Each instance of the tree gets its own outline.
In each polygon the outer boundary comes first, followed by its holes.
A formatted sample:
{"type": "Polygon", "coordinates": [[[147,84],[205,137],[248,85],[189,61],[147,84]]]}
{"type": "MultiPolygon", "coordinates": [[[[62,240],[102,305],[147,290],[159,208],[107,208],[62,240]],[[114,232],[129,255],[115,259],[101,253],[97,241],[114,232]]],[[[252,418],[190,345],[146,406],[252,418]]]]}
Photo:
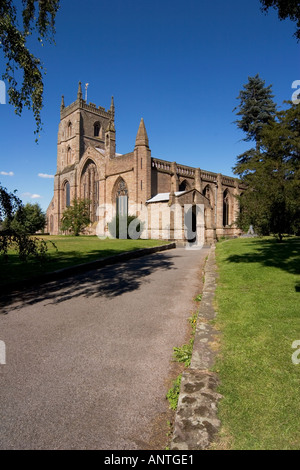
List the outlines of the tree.
{"type": "Polygon", "coordinates": [[[8,249],[16,249],[21,260],[25,261],[32,256],[37,259],[44,260],[47,249],[47,243],[43,240],[29,236],[28,234],[13,227],[13,221],[16,213],[22,209],[22,203],[15,193],[9,193],[6,188],[5,188],[0,185],[0,255],[2,255],[7,262],[8,258],[8,249]]]}
{"type": "Polygon", "coordinates": [[[120,237],[128,239],[129,238],[135,239],[139,239],[144,229],[145,223],[140,221],[136,216],[132,215],[121,215],[117,214],[108,224],[108,228],[110,233],[112,237],[119,239],[120,237]]]}
{"type": "Polygon", "coordinates": [[[264,127],[261,133],[261,152],[253,151],[251,160],[237,165],[235,171],[248,186],[240,198],[241,211],[238,220],[239,227],[244,228],[250,224],[254,225],[257,231],[263,235],[274,233],[281,241],[284,233],[300,233],[300,106],[288,101],[289,108],[283,111],[277,112],[277,118],[264,127]]]}
{"type": "Polygon", "coordinates": [[[22,232],[24,233],[33,234],[41,230],[43,230],[46,224],[46,215],[42,210],[38,203],[32,204],[28,203],[24,206],[19,207],[15,214],[13,219],[10,224],[11,228],[15,230],[20,233],[22,232]]]}
{"type": "Polygon", "coordinates": [[[41,129],[41,113],[43,98],[43,76],[44,70],[42,65],[40,59],[31,53],[27,45],[27,41],[32,34],[36,32],[38,41],[43,45],[43,39],[53,42],[55,30],[55,17],[59,7],[59,0],[46,0],[42,1],[32,0],[23,0],[23,10],[19,11],[12,0],[0,0],[0,44],[6,63],[6,67],[5,71],[2,75],[2,79],[8,81],[8,89],[9,103],[13,105],[17,115],[21,115],[24,106],[32,110],[35,118],[36,126],[35,134],[38,134],[41,129]],[[18,17],[22,17],[22,27],[19,27],[18,21],[18,17]],[[18,84],[19,80],[19,70],[22,74],[22,79],[21,84],[18,84]]]}
{"type": "Polygon", "coordinates": [[[299,42],[300,38],[300,0],[260,0],[263,6],[261,7],[262,11],[267,12],[272,7],[278,10],[278,16],[280,20],[284,20],[288,18],[293,21],[297,23],[297,29],[294,35],[299,42]]]}
{"type": "Polygon", "coordinates": [[[271,85],[265,87],[265,81],[260,78],[258,74],[253,77],[248,77],[248,83],[244,85],[244,89],[240,91],[238,98],[240,101],[239,107],[234,108],[234,111],[238,109],[237,115],[242,117],[241,119],[234,121],[240,129],[246,133],[246,137],[242,140],[247,141],[256,141],[256,150],[259,151],[262,130],[265,125],[274,120],[276,109],[276,105],[273,100],[272,87],[271,85]]]}
{"type": "Polygon", "coordinates": [[[72,205],[65,209],[61,221],[61,231],[66,231],[76,236],[77,236],[91,223],[90,216],[90,201],[85,199],[75,199],[72,201],[72,205]]]}

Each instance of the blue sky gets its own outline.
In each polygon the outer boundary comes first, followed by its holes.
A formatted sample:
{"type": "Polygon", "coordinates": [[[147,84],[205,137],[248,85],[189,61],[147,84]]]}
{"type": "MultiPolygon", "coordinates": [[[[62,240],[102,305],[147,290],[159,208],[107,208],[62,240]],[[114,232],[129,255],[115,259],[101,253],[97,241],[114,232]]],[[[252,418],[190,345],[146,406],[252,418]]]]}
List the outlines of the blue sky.
{"type": "MultiPolygon", "coordinates": [[[[45,177],[56,173],[56,147],[61,95],[65,96],[66,105],[75,102],[79,79],[84,84],[89,82],[88,101],[109,108],[112,94],[115,98],[117,153],[132,152],[140,119],[144,119],[149,138],[152,156],[224,174],[231,175],[237,156],[249,147],[249,143],[242,142],[243,134],[233,122],[236,117],[233,110],[238,103],[236,98],[249,77],[259,73],[267,85],[272,84],[275,102],[280,106],[293,95],[292,82],[300,79],[299,44],[293,36],[295,24],[290,21],[279,21],[274,9],[267,16],[261,12],[259,0],[181,0],[90,0],[86,2],[75,0],[61,0],[61,6],[56,19],[56,46],[46,43],[43,49],[36,43],[33,50],[43,61],[46,69],[44,103],[42,114],[43,128],[38,144],[35,143],[33,114],[26,110],[21,117],[15,116],[12,106],[0,104],[1,131],[0,164],[0,183],[10,190],[16,189],[23,202],[38,202],[45,211],[53,194],[53,178],[45,177]]],[[[0,54],[0,67],[2,73],[4,61],[0,54]]]]}

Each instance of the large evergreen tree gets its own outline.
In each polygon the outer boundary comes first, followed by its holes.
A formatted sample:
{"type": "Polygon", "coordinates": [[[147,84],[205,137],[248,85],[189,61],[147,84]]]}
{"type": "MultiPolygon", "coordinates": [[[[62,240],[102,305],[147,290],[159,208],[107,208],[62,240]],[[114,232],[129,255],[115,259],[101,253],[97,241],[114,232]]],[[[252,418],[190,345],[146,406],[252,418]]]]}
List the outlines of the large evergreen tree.
{"type": "Polygon", "coordinates": [[[272,85],[266,86],[265,81],[260,78],[258,74],[253,77],[248,77],[248,83],[244,85],[243,90],[241,90],[237,99],[240,101],[239,106],[234,109],[234,111],[238,109],[237,116],[241,116],[241,118],[235,121],[238,127],[245,132],[246,136],[243,140],[246,141],[256,141],[256,150],[259,150],[260,146],[261,134],[263,127],[274,119],[276,109],[276,105],[273,100],[272,85]]]}
{"type": "Polygon", "coordinates": [[[281,241],[284,233],[299,233],[300,229],[300,106],[290,102],[288,109],[277,113],[277,119],[272,121],[264,127],[260,135],[260,141],[261,145],[260,152],[253,150],[251,160],[237,165],[235,171],[247,185],[247,189],[240,198],[241,211],[239,217],[238,223],[244,229],[252,223],[258,232],[264,235],[272,233],[278,236],[281,241]]]}

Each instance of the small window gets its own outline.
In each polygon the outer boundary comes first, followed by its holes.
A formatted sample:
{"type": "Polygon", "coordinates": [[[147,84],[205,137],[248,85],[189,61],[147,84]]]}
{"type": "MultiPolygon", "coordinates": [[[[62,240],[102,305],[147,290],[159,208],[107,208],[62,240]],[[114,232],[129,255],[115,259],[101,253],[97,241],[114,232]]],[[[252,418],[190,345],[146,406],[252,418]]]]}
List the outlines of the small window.
{"type": "Polygon", "coordinates": [[[143,159],[141,157],[141,170],[143,167],[143,159]]]}
{"type": "Polygon", "coordinates": [[[67,136],[68,138],[72,136],[72,124],[70,121],[68,124],[67,136]]]}
{"type": "Polygon", "coordinates": [[[70,165],[71,164],[72,156],[72,152],[70,147],[68,147],[67,152],[67,165],[70,165]]]}
{"type": "Polygon", "coordinates": [[[100,135],[100,123],[98,122],[97,121],[94,125],[94,137],[99,137],[100,135]]]}
{"type": "Polygon", "coordinates": [[[143,188],[143,183],[141,179],[141,191],[143,188]]]}

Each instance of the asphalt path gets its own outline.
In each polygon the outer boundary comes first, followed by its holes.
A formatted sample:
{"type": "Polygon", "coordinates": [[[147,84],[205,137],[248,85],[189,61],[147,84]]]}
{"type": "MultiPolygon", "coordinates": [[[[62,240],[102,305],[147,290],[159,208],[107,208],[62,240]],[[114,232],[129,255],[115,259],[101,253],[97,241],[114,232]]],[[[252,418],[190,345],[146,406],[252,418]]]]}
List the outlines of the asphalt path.
{"type": "Polygon", "coordinates": [[[203,263],[209,249],[193,250],[178,248],[113,265],[47,284],[11,297],[0,297],[0,339],[6,346],[6,364],[0,364],[0,449],[79,449],[134,450],[148,448],[152,423],[166,408],[166,379],[171,370],[173,347],[181,345],[185,341],[188,325],[187,319],[195,308],[194,298],[199,292],[203,263]]]}

